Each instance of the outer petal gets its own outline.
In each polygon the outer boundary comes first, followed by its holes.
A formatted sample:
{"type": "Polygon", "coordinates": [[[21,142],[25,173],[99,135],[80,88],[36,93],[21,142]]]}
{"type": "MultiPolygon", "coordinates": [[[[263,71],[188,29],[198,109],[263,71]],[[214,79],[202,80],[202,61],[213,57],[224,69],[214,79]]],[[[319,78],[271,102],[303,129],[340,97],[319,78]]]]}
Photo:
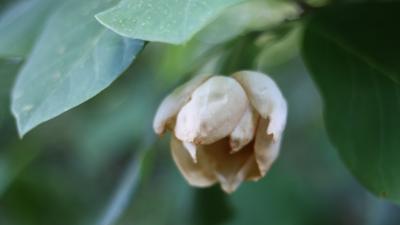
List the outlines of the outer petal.
{"type": "Polygon", "coordinates": [[[254,139],[255,132],[258,118],[258,115],[250,105],[249,104],[246,110],[241,119],[233,131],[230,135],[230,139],[231,153],[234,153],[240,150],[254,139]]]}
{"type": "Polygon", "coordinates": [[[242,181],[249,179],[253,180],[257,179],[261,176],[259,171],[254,157],[254,153],[251,145],[246,146],[244,149],[234,154],[230,153],[229,138],[225,138],[215,143],[210,145],[200,146],[198,150],[198,155],[199,163],[204,167],[208,168],[212,168],[216,177],[220,183],[223,190],[228,193],[235,191],[242,181]]]}
{"type": "Polygon", "coordinates": [[[260,119],[256,134],[254,146],[254,151],[256,160],[260,171],[262,176],[264,176],[271,166],[272,164],[278,156],[280,148],[281,138],[273,142],[273,136],[264,133],[268,126],[268,120],[260,119]]]}
{"type": "Polygon", "coordinates": [[[182,106],[188,102],[193,91],[211,76],[204,74],[196,77],[188,82],[177,88],[169,95],[165,98],[159,107],[153,122],[153,127],[156,133],[160,135],[165,131],[166,126],[170,126],[174,119],[174,118],[178,113],[182,106]]]}
{"type": "Polygon", "coordinates": [[[227,136],[232,132],[241,118],[248,104],[248,100],[244,91],[240,84],[230,77],[214,76],[201,85],[193,92],[191,100],[179,111],[177,118],[175,129],[175,134],[178,139],[187,142],[192,142],[196,144],[210,144],[227,136]]]}
{"type": "MultiPolygon", "coordinates": [[[[246,180],[257,181],[264,176],[261,172],[258,166],[255,156],[254,152],[249,160],[248,165],[250,166],[246,167],[247,176],[246,174],[246,180]]],[[[253,149],[253,146],[248,146],[253,149]]]]}
{"type": "Polygon", "coordinates": [[[275,82],[271,78],[264,74],[258,72],[248,71],[241,71],[234,74],[233,73],[233,77],[241,84],[245,91],[253,107],[260,113],[261,117],[265,119],[269,119],[270,123],[267,130],[267,134],[272,134],[274,141],[277,141],[281,135],[284,129],[286,124],[287,114],[287,103],[275,82]]]}
{"type": "Polygon", "coordinates": [[[188,152],[183,145],[181,141],[179,141],[176,137],[172,135],[171,142],[171,152],[174,160],[177,166],[182,174],[189,183],[193,186],[201,187],[205,187],[209,186],[213,184],[217,181],[215,176],[211,170],[207,168],[202,167],[202,165],[198,163],[193,162],[193,160],[188,152]]]}

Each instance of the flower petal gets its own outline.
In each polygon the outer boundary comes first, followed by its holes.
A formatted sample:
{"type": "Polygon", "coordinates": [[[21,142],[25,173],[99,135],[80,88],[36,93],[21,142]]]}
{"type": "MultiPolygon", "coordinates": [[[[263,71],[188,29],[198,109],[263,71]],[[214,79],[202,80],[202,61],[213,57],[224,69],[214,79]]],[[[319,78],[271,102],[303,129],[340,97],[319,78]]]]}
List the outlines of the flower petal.
{"type": "Polygon", "coordinates": [[[188,82],[177,88],[169,95],[164,99],[158,109],[155,117],[153,123],[153,127],[156,133],[160,135],[164,133],[166,127],[170,126],[174,119],[174,118],[178,113],[182,106],[188,102],[193,91],[210,77],[210,75],[204,74],[196,77],[188,82]]]}
{"type": "Polygon", "coordinates": [[[258,117],[258,115],[250,105],[249,104],[246,110],[241,119],[233,131],[230,135],[230,141],[231,153],[235,153],[241,149],[253,140],[255,133],[258,117]]]}
{"type": "Polygon", "coordinates": [[[286,124],[287,114],[287,104],[281,92],[276,84],[271,78],[264,74],[258,72],[250,71],[241,71],[232,75],[243,87],[252,105],[264,119],[269,119],[270,123],[267,129],[267,134],[273,135],[274,141],[277,141],[281,135],[284,129],[286,124]]]}
{"type": "Polygon", "coordinates": [[[171,152],[174,160],[177,166],[182,174],[190,185],[200,187],[205,187],[210,186],[216,182],[216,178],[214,174],[209,169],[202,166],[201,164],[193,162],[193,159],[183,145],[182,142],[172,135],[171,142],[171,152]]]}
{"type": "Polygon", "coordinates": [[[266,134],[265,131],[268,126],[268,120],[260,119],[256,134],[254,146],[254,151],[256,160],[260,171],[262,176],[264,176],[271,166],[272,164],[278,156],[280,148],[281,138],[276,141],[273,140],[273,136],[270,134],[266,134]]]}
{"type": "Polygon", "coordinates": [[[197,163],[197,150],[196,145],[190,142],[182,142],[183,145],[190,155],[192,157],[193,161],[193,162],[197,163]]]}
{"type": "MultiPolygon", "coordinates": [[[[245,169],[247,174],[246,176],[246,180],[257,181],[261,178],[263,177],[260,170],[259,169],[255,156],[254,152],[251,157],[250,156],[248,163],[247,161],[247,166],[243,169],[245,169]]],[[[249,146],[249,147],[253,148],[253,145],[249,146]]]]}
{"type": "Polygon", "coordinates": [[[197,88],[193,93],[190,101],[182,107],[178,114],[175,129],[175,134],[177,138],[183,141],[198,144],[209,144],[228,136],[237,125],[246,109],[248,102],[246,95],[240,84],[230,77],[214,76],[197,88]]]}
{"type": "Polygon", "coordinates": [[[230,149],[229,138],[225,138],[210,145],[205,145],[199,146],[198,151],[198,158],[199,162],[203,167],[212,168],[216,177],[220,183],[223,190],[228,193],[235,191],[242,181],[249,179],[253,180],[259,178],[260,176],[254,156],[252,145],[249,145],[240,151],[234,154],[230,154],[230,149]]]}

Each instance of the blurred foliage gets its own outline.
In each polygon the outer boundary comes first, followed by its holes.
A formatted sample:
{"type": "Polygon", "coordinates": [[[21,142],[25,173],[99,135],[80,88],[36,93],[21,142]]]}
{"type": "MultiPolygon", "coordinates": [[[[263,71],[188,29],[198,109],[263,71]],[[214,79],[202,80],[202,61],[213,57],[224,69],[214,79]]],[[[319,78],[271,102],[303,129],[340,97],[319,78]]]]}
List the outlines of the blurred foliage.
{"type": "MultiPolygon", "coordinates": [[[[29,1],[25,0],[17,0],[12,4],[5,5],[3,12],[0,17],[0,31],[2,34],[0,37],[0,57],[14,57],[25,58],[30,52],[35,43],[35,41],[40,34],[48,17],[55,8],[59,5],[58,1],[48,0],[33,0],[29,1]]],[[[0,3],[1,4],[7,4],[5,3],[0,3]]]]}
{"type": "MultiPolygon", "coordinates": [[[[258,1],[233,7],[224,12],[221,16],[184,45],[176,46],[149,43],[136,60],[110,87],[82,105],[38,127],[20,141],[10,110],[10,92],[17,74],[24,62],[13,59],[1,59],[0,64],[0,225],[77,225],[96,224],[116,207],[116,224],[121,225],[218,225],[268,224],[275,225],[311,225],[316,224],[352,225],[356,224],[377,225],[395,225],[400,223],[400,208],[372,196],[351,177],[327,139],[322,118],[322,101],[299,55],[300,46],[305,25],[301,16],[312,14],[315,7],[328,3],[323,0],[312,0],[311,12],[302,12],[298,5],[290,1],[258,1]],[[210,72],[228,74],[240,69],[257,69],[268,73],[276,80],[288,101],[290,110],[287,129],[280,156],[266,177],[258,182],[243,184],[238,191],[230,195],[225,194],[216,186],[206,189],[197,189],[189,187],[176,168],[169,152],[169,137],[155,138],[152,129],[152,120],[157,106],[163,97],[176,86],[197,73],[210,72]],[[153,151],[140,167],[131,167],[149,148],[153,151]],[[124,203],[118,204],[119,190],[128,190],[124,203]],[[243,18],[237,14],[249,15],[243,18]],[[259,20],[261,14],[265,21],[259,20]]],[[[13,1],[0,0],[0,14],[5,12],[4,1],[9,8],[13,1]]],[[[34,40],[36,33],[26,33],[26,40],[34,40]]]]}
{"type": "Polygon", "coordinates": [[[400,98],[399,94],[400,82],[400,66],[398,62],[400,45],[400,32],[396,29],[400,16],[398,12],[400,8],[400,3],[387,3],[383,4],[369,3],[369,4],[332,7],[319,11],[310,21],[305,33],[303,51],[308,66],[320,89],[325,101],[325,117],[328,131],[333,142],[350,171],[370,190],[380,196],[398,202],[400,201],[400,188],[399,165],[400,155],[398,150],[400,146],[399,132],[400,122],[400,98]],[[333,17],[338,11],[342,12],[340,18],[333,17]]]}

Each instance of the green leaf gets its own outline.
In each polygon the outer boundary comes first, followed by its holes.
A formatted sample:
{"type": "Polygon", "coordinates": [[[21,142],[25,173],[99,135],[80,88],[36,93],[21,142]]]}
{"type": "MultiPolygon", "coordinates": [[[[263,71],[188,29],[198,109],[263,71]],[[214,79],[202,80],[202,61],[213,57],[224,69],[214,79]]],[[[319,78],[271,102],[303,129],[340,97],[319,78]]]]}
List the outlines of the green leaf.
{"type": "Polygon", "coordinates": [[[144,40],[170,43],[175,44],[181,44],[187,42],[196,33],[215,18],[225,9],[244,0],[122,0],[118,5],[95,16],[100,23],[121,35],[144,40]]]}
{"type": "Polygon", "coordinates": [[[359,4],[329,8],[315,15],[309,22],[305,33],[303,51],[304,57],[316,83],[319,87],[325,103],[325,121],[331,140],[339,152],[346,165],[362,184],[375,194],[399,202],[400,200],[400,109],[400,41],[400,31],[398,27],[400,4],[395,3],[359,4]]]}
{"type": "Polygon", "coordinates": [[[257,67],[259,70],[269,72],[275,68],[287,62],[291,59],[298,55],[302,34],[302,23],[293,23],[287,29],[282,36],[275,33],[271,32],[266,33],[258,39],[259,45],[264,45],[260,53],[256,59],[257,63],[257,67]]]}
{"type": "Polygon", "coordinates": [[[84,102],[97,94],[111,84],[130,64],[143,47],[143,41],[124,38],[117,35],[98,24],[93,15],[97,12],[101,11],[110,6],[112,2],[104,0],[79,1],[75,0],[63,6],[51,17],[25,65],[18,76],[12,95],[12,111],[17,121],[18,129],[21,136],[36,126],[84,102]]]}
{"type": "Polygon", "coordinates": [[[285,20],[295,18],[302,12],[295,2],[278,0],[252,0],[250,1],[246,1],[229,8],[222,13],[216,20],[212,21],[209,25],[199,32],[195,39],[198,39],[202,42],[213,44],[217,44],[231,40],[236,37],[252,31],[263,31],[268,30],[282,24],[285,20]]]}
{"type": "Polygon", "coordinates": [[[24,57],[28,55],[33,47],[34,43],[51,11],[62,2],[61,1],[47,0],[23,0],[13,2],[10,6],[5,8],[3,13],[0,17],[0,57],[24,57]]]}

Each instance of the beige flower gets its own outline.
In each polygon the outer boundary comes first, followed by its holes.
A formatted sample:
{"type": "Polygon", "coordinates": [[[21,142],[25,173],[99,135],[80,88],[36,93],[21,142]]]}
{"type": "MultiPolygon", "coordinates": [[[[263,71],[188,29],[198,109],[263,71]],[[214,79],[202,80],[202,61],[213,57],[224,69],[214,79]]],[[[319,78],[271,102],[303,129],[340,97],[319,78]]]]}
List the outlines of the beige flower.
{"type": "Polygon", "coordinates": [[[264,74],[252,71],[240,71],[230,77],[222,76],[198,76],[177,89],[163,100],[154,119],[154,131],[161,136],[167,129],[173,132],[171,143],[172,156],[182,174],[191,185],[199,187],[210,186],[219,181],[223,190],[229,193],[235,191],[242,181],[247,180],[256,181],[265,175],[278,155],[283,132],[285,127],[287,114],[287,104],[279,89],[273,80],[264,74]]]}

